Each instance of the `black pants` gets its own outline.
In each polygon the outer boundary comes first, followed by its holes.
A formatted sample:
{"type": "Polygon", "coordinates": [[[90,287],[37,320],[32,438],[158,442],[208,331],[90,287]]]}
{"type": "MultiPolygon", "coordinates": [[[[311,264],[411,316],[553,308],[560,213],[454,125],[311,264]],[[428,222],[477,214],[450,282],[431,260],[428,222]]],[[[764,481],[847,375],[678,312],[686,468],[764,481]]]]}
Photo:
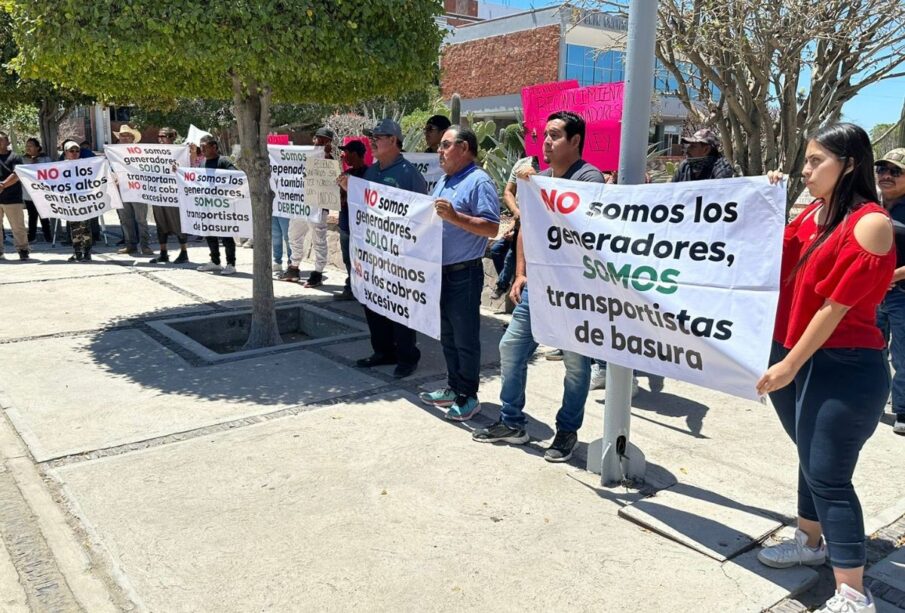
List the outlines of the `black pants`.
{"type": "Polygon", "coordinates": [[[365,307],[365,313],[371,337],[371,343],[374,353],[393,357],[397,359],[399,365],[408,366],[416,365],[420,359],[420,351],[417,347],[416,340],[416,332],[381,315],[376,313],[365,307]]]}
{"type": "Polygon", "coordinates": [[[226,259],[227,265],[235,266],[236,258],[236,249],[235,240],[231,237],[206,237],[207,243],[209,247],[211,260],[214,264],[221,265],[219,245],[219,241],[222,240],[226,255],[226,259]]]}
{"type": "Polygon", "coordinates": [[[28,241],[32,242],[36,239],[37,225],[40,220],[42,232],[45,242],[51,242],[52,236],[50,221],[40,217],[36,208],[32,201],[24,201],[28,215],[28,227],[27,231],[28,241]]]}

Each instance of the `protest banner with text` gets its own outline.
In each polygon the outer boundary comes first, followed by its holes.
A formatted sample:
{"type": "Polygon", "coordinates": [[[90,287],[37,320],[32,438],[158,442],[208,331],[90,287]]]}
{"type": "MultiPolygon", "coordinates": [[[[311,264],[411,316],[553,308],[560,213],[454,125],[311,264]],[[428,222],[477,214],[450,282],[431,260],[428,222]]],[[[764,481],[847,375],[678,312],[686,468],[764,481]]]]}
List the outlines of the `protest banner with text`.
{"type": "Polygon", "coordinates": [[[433,338],[440,338],[440,305],[442,246],[442,221],[436,214],[432,197],[350,177],[348,188],[348,198],[351,230],[350,251],[352,266],[352,290],[358,301],[373,311],[433,338]]]}
{"type": "Polygon", "coordinates": [[[618,154],[620,144],[624,83],[620,82],[578,87],[576,80],[563,82],[547,83],[523,88],[522,95],[526,126],[525,143],[526,155],[539,157],[541,168],[546,168],[543,158],[543,142],[547,116],[558,111],[571,111],[581,116],[586,121],[586,132],[583,159],[603,170],[614,171],[618,169],[618,154]],[[574,87],[566,86],[574,83],[574,87]]]}
{"type": "Polygon", "coordinates": [[[305,195],[307,202],[313,207],[320,209],[334,210],[338,211],[341,207],[340,189],[336,182],[342,171],[340,161],[332,159],[328,159],[321,156],[310,158],[306,164],[304,173],[305,195]]]}
{"type": "Polygon", "coordinates": [[[310,146],[290,146],[274,145],[268,147],[271,171],[270,186],[274,195],[272,212],[274,216],[292,219],[305,219],[316,222],[321,222],[323,216],[322,209],[307,202],[305,186],[306,160],[323,157],[323,149],[310,146]]]}
{"type": "Polygon", "coordinates": [[[176,177],[180,200],[180,218],[183,231],[202,236],[253,236],[252,209],[248,181],[245,173],[241,171],[200,168],[177,168],[176,177]]]}
{"type": "Polygon", "coordinates": [[[178,191],[173,170],[174,166],[189,166],[189,150],[187,145],[147,144],[121,144],[119,145],[106,145],[104,150],[113,171],[118,180],[118,186],[123,201],[143,203],[153,205],[179,207],[178,191]]]}
{"type": "Polygon", "coordinates": [[[104,157],[87,158],[31,165],[19,165],[15,167],[16,173],[32,200],[40,216],[44,218],[57,218],[68,221],[81,221],[101,216],[110,210],[122,208],[122,202],[107,161],[104,157]]]}
{"type": "Polygon", "coordinates": [[[536,176],[518,184],[534,337],[538,342],[658,375],[677,379],[755,400],[755,383],[767,367],[778,294],[786,195],[784,186],[771,186],[765,177],[629,186],[575,182],[536,176]]]}
{"type": "Polygon", "coordinates": [[[438,153],[407,153],[403,153],[404,158],[418,168],[427,183],[427,194],[432,193],[438,182],[446,174],[440,166],[438,153]]]}

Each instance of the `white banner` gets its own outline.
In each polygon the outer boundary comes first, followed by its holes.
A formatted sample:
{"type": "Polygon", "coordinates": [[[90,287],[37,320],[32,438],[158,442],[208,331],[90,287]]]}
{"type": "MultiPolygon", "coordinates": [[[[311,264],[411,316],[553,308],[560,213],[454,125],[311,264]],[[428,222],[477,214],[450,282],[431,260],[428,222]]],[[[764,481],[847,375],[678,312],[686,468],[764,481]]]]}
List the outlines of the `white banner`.
{"type": "Polygon", "coordinates": [[[212,135],[208,132],[201,130],[192,124],[191,123],[184,143],[189,143],[200,147],[200,140],[205,136],[210,136],[212,135]]]}
{"type": "Polygon", "coordinates": [[[348,199],[351,231],[350,252],[353,271],[352,290],[358,301],[373,311],[433,338],[440,338],[440,305],[442,246],[442,221],[435,213],[432,197],[350,177],[348,187],[348,199]]]}
{"type": "Polygon", "coordinates": [[[110,210],[122,208],[122,202],[115,185],[108,161],[101,156],[81,159],[30,165],[17,165],[14,170],[33,201],[40,216],[44,218],[57,218],[68,221],[81,221],[101,216],[110,210]]]}
{"type": "Polygon", "coordinates": [[[322,157],[312,157],[307,160],[304,175],[306,200],[313,207],[337,211],[341,209],[340,190],[336,182],[342,170],[339,160],[326,159],[322,157]]]}
{"type": "Polygon", "coordinates": [[[767,367],[778,293],[786,194],[784,186],[771,186],[765,177],[745,178],[631,186],[605,185],[537,177],[519,183],[523,238],[528,269],[533,337],[542,343],[639,370],[689,382],[745,398],[756,399],[755,384],[767,367]]]}
{"type": "Polygon", "coordinates": [[[117,145],[105,145],[104,150],[113,171],[117,177],[119,190],[123,201],[143,203],[153,205],[179,207],[178,191],[173,170],[174,164],[178,166],[190,166],[188,145],[146,144],[119,144],[117,145]]]}
{"type": "Polygon", "coordinates": [[[294,219],[299,218],[317,222],[322,220],[322,209],[306,202],[305,191],[305,170],[307,160],[323,157],[323,149],[310,146],[269,145],[268,150],[271,170],[270,187],[274,194],[272,209],[273,216],[294,219]]]}
{"type": "Polygon", "coordinates": [[[427,183],[427,193],[431,194],[439,181],[445,174],[439,163],[439,155],[436,153],[409,153],[407,152],[402,154],[407,160],[418,168],[427,183]]]}
{"type": "Polygon", "coordinates": [[[180,200],[179,205],[182,231],[202,236],[253,236],[252,209],[248,182],[245,173],[241,171],[189,167],[176,169],[176,179],[180,200]]]}

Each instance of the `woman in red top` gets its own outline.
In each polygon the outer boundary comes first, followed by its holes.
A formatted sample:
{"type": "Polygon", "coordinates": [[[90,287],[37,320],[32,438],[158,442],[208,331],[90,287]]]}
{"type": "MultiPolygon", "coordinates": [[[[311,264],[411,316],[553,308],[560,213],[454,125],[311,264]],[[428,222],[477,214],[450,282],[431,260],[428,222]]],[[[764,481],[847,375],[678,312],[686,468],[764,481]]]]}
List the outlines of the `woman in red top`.
{"type": "MultiPolygon", "coordinates": [[[[837,586],[836,594],[820,611],[873,612],[877,610],[863,584],[863,569],[866,559],[863,515],[851,481],[860,450],[877,426],[889,392],[889,380],[882,353],[885,341],[875,323],[876,309],[891,281],[896,259],[890,217],[877,202],[872,150],[867,134],[855,125],[842,123],[824,127],[808,142],[803,177],[815,201],[786,228],[779,305],[771,366],[757,383],[758,393],[769,393],[785,430],[797,445],[799,459],[798,528],[794,539],[763,549],[758,556],[762,563],[779,569],[800,564],[821,565],[829,555],[837,586]]],[[[770,173],[772,182],[782,179],[781,173],[770,173]]]]}

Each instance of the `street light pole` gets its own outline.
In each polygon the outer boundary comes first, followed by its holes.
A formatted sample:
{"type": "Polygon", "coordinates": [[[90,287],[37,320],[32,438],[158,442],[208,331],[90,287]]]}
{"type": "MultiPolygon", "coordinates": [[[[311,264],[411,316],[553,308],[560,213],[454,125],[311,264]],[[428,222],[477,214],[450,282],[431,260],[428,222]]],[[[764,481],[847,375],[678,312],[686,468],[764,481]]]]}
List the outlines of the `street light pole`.
{"type": "MultiPolygon", "coordinates": [[[[650,113],[654,76],[654,53],[657,19],[657,0],[631,0],[629,10],[626,56],[627,66],[624,93],[618,176],[619,184],[640,184],[644,182],[650,120],[650,113]]],[[[643,481],[646,468],[646,460],[641,450],[629,442],[633,373],[631,369],[608,363],[606,371],[606,400],[604,412],[604,432],[600,446],[592,445],[588,454],[588,469],[600,473],[602,485],[618,485],[627,481],[638,482],[643,481]]]]}

